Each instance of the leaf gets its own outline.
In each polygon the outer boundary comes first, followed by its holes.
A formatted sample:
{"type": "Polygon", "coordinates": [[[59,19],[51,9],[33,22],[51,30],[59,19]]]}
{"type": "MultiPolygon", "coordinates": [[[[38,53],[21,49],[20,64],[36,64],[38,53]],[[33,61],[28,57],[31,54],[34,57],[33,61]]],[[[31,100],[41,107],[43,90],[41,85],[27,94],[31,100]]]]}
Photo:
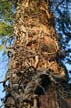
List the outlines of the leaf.
{"type": "Polygon", "coordinates": [[[12,35],[13,28],[11,28],[13,27],[8,25],[8,24],[1,22],[0,23],[0,33],[1,37],[3,35],[8,35],[8,36],[12,35]]]}

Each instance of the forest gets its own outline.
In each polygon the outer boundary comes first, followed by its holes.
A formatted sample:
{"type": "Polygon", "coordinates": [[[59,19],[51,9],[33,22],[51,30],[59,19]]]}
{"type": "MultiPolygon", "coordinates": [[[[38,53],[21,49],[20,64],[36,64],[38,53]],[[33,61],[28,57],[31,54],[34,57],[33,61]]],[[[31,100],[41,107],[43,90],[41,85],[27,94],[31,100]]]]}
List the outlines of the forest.
{"type": "Polygon", "coordinates": [[[71,108],[71,1],[69,0],[0,0],[0,89],[0,108],[71,108]]]}

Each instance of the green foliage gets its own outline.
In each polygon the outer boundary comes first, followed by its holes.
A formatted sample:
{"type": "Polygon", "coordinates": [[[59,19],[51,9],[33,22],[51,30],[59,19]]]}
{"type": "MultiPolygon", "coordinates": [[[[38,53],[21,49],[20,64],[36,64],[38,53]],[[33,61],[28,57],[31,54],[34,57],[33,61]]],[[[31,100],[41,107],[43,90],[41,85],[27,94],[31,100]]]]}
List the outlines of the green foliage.
{"type": "Polygon", "coordinates": [[[13,22],[14,18],[13,20],[14,14],[14,10],[16,9],[14,9],[16,4],[16,0],[0,0],[0,39],[2,40],[2,44],[0,46],[0,50],[1,52],[4,48],[5,50],[6,55],[8,51],[6,51],[6,48],[5,48],[7,40],[8,39],[12,36],[13,36],[13,22]],[[7,36],[7,39],[5,39],[4,36],[7,36]],[[5,40],[3,42],[3,37],[5,40]]]}
{"type": "Polygon", "coordinates": [[[0,45],[0,51],[5,47],[2,45],[0,45]]]}
{"type": "Polygon", "coordinates": [[[1,19],[0,24],[0,36],[7,35],[7,36],[11,36],[13,33],[13,29],[12,25],[13,21],[13,10],[12,10],[14,3],[13,5],[14,1],[13,3],[11,1],[7,0],[0,0],[0,21],[1,19]]]}
{"type": "Polygon", "coordinates": [[[8,21],[12,20],[12,16],[13,12],[11,11],[12,7],[12,4],[7,0],[0,0],[0,13],[2,14],[1,17],[5,20],[3,21],[8,21]]]}
{"type": "Polygon", "coordinates": [[[8,24],[1,22],[0,23],[0,36],[5,35],[11,36],[13,31],[13,30],[12,26],[9,26],[8,24]]]}

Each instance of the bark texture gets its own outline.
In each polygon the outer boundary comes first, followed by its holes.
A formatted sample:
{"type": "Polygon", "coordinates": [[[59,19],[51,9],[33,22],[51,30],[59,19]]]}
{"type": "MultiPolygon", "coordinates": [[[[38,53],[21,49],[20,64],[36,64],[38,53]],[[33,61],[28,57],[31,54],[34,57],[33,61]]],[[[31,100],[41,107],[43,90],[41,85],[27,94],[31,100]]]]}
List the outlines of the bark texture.
{"type": "Polygon", "coordinates": [[[61,84],[61,83],[66,81],[66,77],[65,68],[61,66],[61,64],[57,61],[58,57],[58,54],[60,50],[57,39],[57,35],[54,29],[54,17],[52,13],[49,9],[49,4],[44,0],[19,0],[18,3],[18,5],[16,11],[16,16],[15,20],[14,29],[15,38],[13,47],[11,48],[12,50],[12,56],[10,57],[9,72],[8,70],[9,77],[9,79],[7,75],[7,79],[9,80],[9,85],[5,87],[6,91],[6,96],[4,101],[5,107],[6,108],[70,108],[68,107],[67,107],[67,103],[64,97],[64,89],[61,84]]]}

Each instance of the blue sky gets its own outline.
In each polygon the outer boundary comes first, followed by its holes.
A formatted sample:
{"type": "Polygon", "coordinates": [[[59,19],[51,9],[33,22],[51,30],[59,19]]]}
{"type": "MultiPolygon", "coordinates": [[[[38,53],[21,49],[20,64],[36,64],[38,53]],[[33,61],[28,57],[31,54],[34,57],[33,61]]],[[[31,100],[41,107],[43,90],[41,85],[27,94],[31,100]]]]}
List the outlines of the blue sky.
{"type": "MultiPolygon", "coordinates": [[[[7,55],[4,55],[4,48],[1,52],[0,50],[0,81],[4,80],[6,72],[7,72],[8,67],[8,63],[9,61],[7,55]]],[[[2,90],[3,92],[3,87],[1,83],[0,85],[0,99],[4,97],[5,93],[5,91],[3,94],[2,90]]],[[[0,39],[0,45],[2,42],[1,41],[3,40],[0,39]]],[[[0,101],[0,106],[1,104],[1,99],[0,101]]]]}

